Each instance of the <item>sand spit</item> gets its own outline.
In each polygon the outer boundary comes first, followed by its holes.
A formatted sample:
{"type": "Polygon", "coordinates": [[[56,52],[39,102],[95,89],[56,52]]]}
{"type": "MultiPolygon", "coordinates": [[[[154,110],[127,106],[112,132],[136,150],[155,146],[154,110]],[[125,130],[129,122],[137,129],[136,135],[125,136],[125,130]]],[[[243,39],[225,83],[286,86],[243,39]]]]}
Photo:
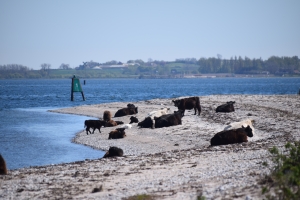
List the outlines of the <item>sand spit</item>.
{"type": "MultiPolygon", "coordinates": [[[[120,199],[139,194],[148,194],[160,199],[195,199],[202,194],[207,199],[262,199],[259,180],[268,170],[262,166],[262,162],[269,159],[268,148],[275,146],[281,147],[288,141],[300,140],[300,96],[292,95],[213,95],[209,96],[200,96],[202,111],[200,117],[193,115],[194,111],[188,111],[182,120],[183,125],[157,129],[139,129],[135,123],[131,129],[125,129],[127,138],[115,140],[108,140],[108,133],[117,127],[102,128],[100,134],[97,129],[93,135],[87,135],[83,129],[72,141],[106,151],[111,146],[116,146],[123,149],[124,157],[91,160],[55,165],[10,170],[6,176],[0,176],[0,199],[120,199]],[[255,134],[248,143],[209,147],[210,138],[217,132],[223,130],[229,123],[249,118],[254,119],[255,134]],[[215,108],[227,101],[235,101],[235,113],[215,113],[215,108]]],[[[146,101],[114,103],[81,106],[56,110],[52,112],[84,115],[101,119],[105,110],[109,110],[113,115],[119,109],[131,103],[138,107],[139,114],[135,115],[140,121],[146,117],[148,112],[162,108],[168,107],[172,112],[178,109],[173,106],[171,99],[155,99],[146,101]]],[[[113,119],[129,123],[130,115],[113,119]]]]}

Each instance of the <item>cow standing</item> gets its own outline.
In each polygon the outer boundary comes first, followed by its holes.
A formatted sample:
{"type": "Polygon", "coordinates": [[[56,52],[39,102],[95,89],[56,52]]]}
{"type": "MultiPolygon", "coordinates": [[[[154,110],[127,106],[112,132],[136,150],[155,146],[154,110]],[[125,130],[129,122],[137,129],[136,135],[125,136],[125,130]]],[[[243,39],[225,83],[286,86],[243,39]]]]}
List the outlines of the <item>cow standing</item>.
{"type": "Polygon", "coordinates": [[[171,101],[175,104],[173,105],[178,108],[178,109],[183,111],[182,115],[184,116],[184,113],[186,109],[189,110],[194,109],[195,111],[194,115],[196,115],[198,110],[198,115],[200,115],[201,111],[200,101],[199,97],[188,97],[190,98],[186,98],[177,100],[173,100],[171,101]]]}
{"type": "Polygon", "coordinates": [[[101,130],[100,130],[102,126],[105,126],[106,122],[102,120],[85,120],[84,127],[86,127],[86,132],[87,136],[89,131],[91,135],[92,134],[93,134],[96,128],[97,129],[98,129],[101,134],[101,130]],[[93,128],[93,132],[90,131],[90,128],[93,128]]]}

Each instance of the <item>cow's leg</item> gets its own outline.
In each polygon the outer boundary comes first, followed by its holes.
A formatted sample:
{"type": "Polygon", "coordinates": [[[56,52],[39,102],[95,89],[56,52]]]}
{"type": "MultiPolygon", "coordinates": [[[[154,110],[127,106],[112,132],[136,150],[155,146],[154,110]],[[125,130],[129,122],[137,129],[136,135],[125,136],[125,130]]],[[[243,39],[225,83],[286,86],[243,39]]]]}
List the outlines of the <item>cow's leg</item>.
{"type": "Polygon", "coordinates": [[[93,135],[96,128],[94,127],[93,126],[93,131],[92,133],[93,135]]]}
{"type": "Polygon", "coordinates": [[[87,127],[86,129],[86,133],[88,136],[89,127],[87,127]]]}
{"type": "Polygon", "coordinates": [[[195,106],[194,111],[195,111],[194,115],[198,114],[197,113],[197,108],[195,106]]]}

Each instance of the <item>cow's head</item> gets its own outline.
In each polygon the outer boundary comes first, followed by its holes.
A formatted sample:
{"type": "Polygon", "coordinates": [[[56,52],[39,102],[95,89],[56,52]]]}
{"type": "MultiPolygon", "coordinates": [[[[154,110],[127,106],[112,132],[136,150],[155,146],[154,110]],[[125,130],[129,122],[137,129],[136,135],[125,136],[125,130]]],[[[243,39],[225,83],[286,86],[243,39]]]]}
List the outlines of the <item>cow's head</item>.
{"type": "Polygon", "coordinates": [[[253,137],[253,133],[251,127],[249,125],[245,128],[243,125],[242,127],[246,132],[248,137],[253,137]]]}
{"type": "Polygon", "coordinates": [[[172,102],[173,102],[175,107],[178,107],[180,103],[180,100],[172,100],[172,102]]]}

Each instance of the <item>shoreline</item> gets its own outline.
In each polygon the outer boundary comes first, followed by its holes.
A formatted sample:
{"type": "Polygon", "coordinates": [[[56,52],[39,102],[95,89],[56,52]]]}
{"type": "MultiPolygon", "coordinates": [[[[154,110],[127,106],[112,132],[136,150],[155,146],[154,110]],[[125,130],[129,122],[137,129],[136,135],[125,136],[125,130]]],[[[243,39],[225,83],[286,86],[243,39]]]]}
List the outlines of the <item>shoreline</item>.
{"type": "MultiPolygon", "coordinates": [[[[29,198],[58,198],[91,199],[95,198],[108,199],[119,199],[139,194],[147,194],[164,199],[194,199],[202,194],[206,199],[225,198],[234,198],[243,199],[247,197],[255,199],[261,199],[261,189],[258,183],[260,178],[269,171],[260,164],[268,159],[268,148],[283,146],[287,141],[300,140],[300,110],[299,95],[210,95],[208,96],[200,96],[202,110],[200,117],[193,115],[193,111],[186,110],[182,125],[155,129],[139,128],[134,124],[132,128],[125,130],[127,136],[123,139],[113,140],[108,140],[108,133],[118,127],[111,127],[101,128],[101,133],[96,130],[94,134],[86,135],[85,130],[76,134],[72,141],[76,143],[86,145],[96,149],[107,151],[110,146],[116,146],[123,149],[124,157],[105,159],[86,160],[77,162],[12,170],[5,176],[0,176],[1,184],[0,197],[24,199],[29,198]],[[254,119],[255,134],[253,138],[248,138],[248,143],[236,144],[211,147],[209,141],[214,134],[224,129],[229,123],[242,120],[248,118],[254,119]],[[234,113],[215,113],[215,107],[228,101],[236,101],[234,113]],[[100,188],[102,186],[102,192],[92,193],[93,188],[100,188]],[[58,188],[56,192],[52,188],[58,188]]],[[[133,103],[139,110],[137,117],[141,122],[148,112],[166,107],[170,107],[170,113],[178,109],[173,106],[172,99],[152,99],[152,100],[133,102],[120,102],[80,106],[55,110],[50,111],[53,112],[88,116],[92,117],[101,118],[105,110],[109,110],[113,115],[118,109],[126,107],[127,103],[133,103]]],[[[112,119],[129,123],[130,115],[112,119]]]]}

